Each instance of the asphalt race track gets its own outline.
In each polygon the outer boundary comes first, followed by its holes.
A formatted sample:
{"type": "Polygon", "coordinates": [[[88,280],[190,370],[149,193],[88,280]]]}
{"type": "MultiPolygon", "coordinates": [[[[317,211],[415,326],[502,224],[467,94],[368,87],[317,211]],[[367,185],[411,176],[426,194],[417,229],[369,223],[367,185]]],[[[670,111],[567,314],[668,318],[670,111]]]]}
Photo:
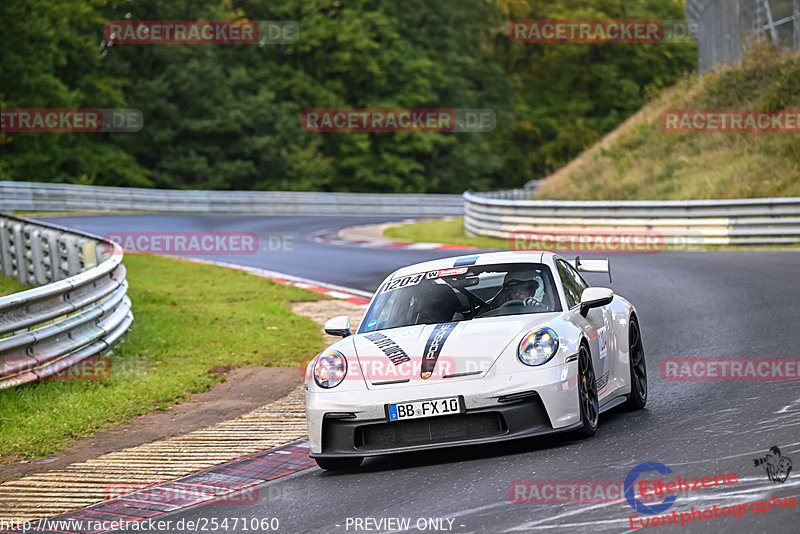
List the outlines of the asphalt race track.
{"type": "MultiPolygon", "coordinates": [[[[630,530],[629,516],[638,515],[627,502],[534,504],[511,502],[509,488],[515,480],[557,481],[562,484],[587,480],[622,481],[635,466],[644,462],[661,462],[686,479],[736,472],[739,483],[696,492],[681,492],[667,513],[751,503],[776,497],[800,495],[800,389],[797,382],[707,381],[665,381],[659,375],[659,361],[672,357],[797,357],[800,328],[800,251],[696,251],[612,255],[613,289],[637,305],[648,363],[649,398],[646,410],[634,413],[612,411],[601,416],[599,433],[589,440],[573,441],[563,438],[531,439],[504,444],[367,459],[358,471],[330,474],[315,467],[261,486],[257,504],[200,506],[164,515],[158,519],[202,521],[191,530],[172,527],[171,532],[243,532],[241,520],[278,518],[281,532],[390,532],[397,524],[367,522],[396,518],[411,520],[408,531],[497,532],[615,532],[630,530]],[[775,445],[796,464],[785,483],[770,481],[763,467],[756,467],[753,460],[763,456],[775,445]],[[232,519],[239,518],[239,526],[234,531],[232,519]]],[[[293,250],[268,251],[246,256],[215,256],[211,259],[248,265],[370,291],[394,268],[429,258],[457,255],[450,251],[421,251],[362,248],[319,244],[309,238],[314,231],[382,220],[378,218],[338,217],[265,217],[214,215],[113,215],[51,218],[47,220],[102,235],[110,231],[252,231],[264,236],[293,234],[293,250]]],[[[750,511],[739,517],[701,519],[682,526],[651,526],[647,531],[718,532],[797,532],[798,509],[750,511]]],[[[605,276],[589,274],[586,280],[601,287],[609,285],[605,276]]]]}
{"type": "Polygon", "coordinates": [[[454,255],[452,251],[425,251],[401,250],[386,254],[382,250],[354,247],[344,247],[319,243],[312,240],[311,235],[319,230],[393,220],[385,217],[348,217],[310,216],[282,217],[231,215],[150,215],[126,215],[46,218],[42,220],[94,233],[101,236],[114,232],[151,232],[155,233],[184,232],[254,232],[258,234],[260,249],[258,253],[229,255],[221,254],[198,256],[206,259],[256,267],[372,292],[388,273],[400,266],[434,258],[454,255]]]}

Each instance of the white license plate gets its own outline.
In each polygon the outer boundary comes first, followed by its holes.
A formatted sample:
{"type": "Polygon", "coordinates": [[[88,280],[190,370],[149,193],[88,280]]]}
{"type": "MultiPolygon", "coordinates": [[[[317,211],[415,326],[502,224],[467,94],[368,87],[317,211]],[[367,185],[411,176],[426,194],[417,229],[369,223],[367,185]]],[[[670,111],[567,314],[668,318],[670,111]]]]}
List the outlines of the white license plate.
{"type": "Polygon", "coordinates": [[[396,421],[446,415],[457,414],[462,412],[459,397],[449,397],[446,398],[407,402],[387,405],[390,421],[396,421]]]}

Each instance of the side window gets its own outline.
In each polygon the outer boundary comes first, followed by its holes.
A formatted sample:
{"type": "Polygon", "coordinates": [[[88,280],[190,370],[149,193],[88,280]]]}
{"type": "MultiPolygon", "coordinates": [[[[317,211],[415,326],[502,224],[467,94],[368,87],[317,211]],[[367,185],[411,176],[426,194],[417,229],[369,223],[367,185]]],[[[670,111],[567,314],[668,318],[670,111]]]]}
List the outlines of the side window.
{"type": "Polygon", "coordinates": [[[583,292],[589,285],[575,269],[569,264],[565,263],[566,268],[568,272],[572,277],[578,289],[579,299],[583,292]]]}
{"type": "Polygon", "coordinates": [[[564,289],[568,305],[570,309],[578,305],[583,291],[588,286],[579,274],[568,264],[562,260],[557,260],[557,267],[564,289]]]}

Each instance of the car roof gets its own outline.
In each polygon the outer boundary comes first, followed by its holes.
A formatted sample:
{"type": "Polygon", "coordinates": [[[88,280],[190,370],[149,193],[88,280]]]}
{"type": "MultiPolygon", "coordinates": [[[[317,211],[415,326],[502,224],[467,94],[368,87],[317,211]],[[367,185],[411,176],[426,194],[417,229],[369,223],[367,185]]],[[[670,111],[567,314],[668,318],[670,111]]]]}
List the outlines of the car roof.
{"type": "Polygon", "coordinates": [[[417,273],[463,266],[500,264],[507,263],[542,263],[545,256],[554,256],[555,254],[551,252],[536,250],[515,250],[485,253],[477,253],[428,261],[407,266],[395,271],[390,278],[395,278],[417,273]]]}

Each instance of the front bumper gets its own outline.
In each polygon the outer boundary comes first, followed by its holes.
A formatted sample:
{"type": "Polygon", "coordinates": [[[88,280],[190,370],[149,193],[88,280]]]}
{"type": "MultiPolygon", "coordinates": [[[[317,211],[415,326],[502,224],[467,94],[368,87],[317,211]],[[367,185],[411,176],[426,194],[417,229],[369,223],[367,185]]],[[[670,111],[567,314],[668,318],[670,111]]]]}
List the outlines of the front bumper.
{"type": "Polygon", "coordinates": [[[536,394],[524,399],[490,408],[472,409],[463,414],[388,423],[384,420],[362,421],[324,417],[322,427],[322,453],[311,453],[311,457],[327,457],[370,456],[446,447],[487,443],[554,433],[578,427],[580,423],[557,429],[553,429],[541,400],[536,394]]]}
{"type": "Polygon", "coordinates": [[[577,362],[572,362],[544,369],[445,383],[412,385],[384,390],[354,391],[306,391],[306,408],[312,457],[372,456],[437,448],[494,442],[566,431],[580,426],[577,386],[577,362]],[[386,413],[385,405],[389,403],[438,398],[458,395],[464,410],[462,414],[389,422],[386,413]]]}

